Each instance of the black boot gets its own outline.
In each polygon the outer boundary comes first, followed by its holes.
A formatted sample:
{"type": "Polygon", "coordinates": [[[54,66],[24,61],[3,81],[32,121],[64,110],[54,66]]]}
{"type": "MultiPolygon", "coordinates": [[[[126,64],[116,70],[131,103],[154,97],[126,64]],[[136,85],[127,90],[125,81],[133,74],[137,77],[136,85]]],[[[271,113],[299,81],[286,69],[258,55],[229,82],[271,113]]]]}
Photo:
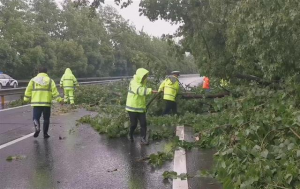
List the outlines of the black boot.
{"type": "Polygon", "coordinates": [[[50,137],[50,135],[48,135],[49,123],[50,125],[49,121],[44,121],[43,128],[44,137],[45,139],[50,137]]]}
{"type": "Polygon", "coordinates": [[[136,128],[136,126],[132,127],[131,125],[128,137],[131,142],[134,142],[134,138],[133,135],[136,128]]]}
{"type": "Polygon", "coordinates": [[[141,145],[149,145],[149,143],[147,139],[143,138],[142,138],[140,142],[141,145]]]}
{"type": "Polygon", "coordinates": [[[130,142],[134,142],[134,138],[133,135],[129,134],[128,137],[128,138],[130,142]]]}
{"type": "Polygon", "coordinates": [[[34,122],[35,132],[33,136],[35,137],[35,138],[39,136],[40,130],[40,125],[39,121],[35,120],[32,122],[34,122]]]}

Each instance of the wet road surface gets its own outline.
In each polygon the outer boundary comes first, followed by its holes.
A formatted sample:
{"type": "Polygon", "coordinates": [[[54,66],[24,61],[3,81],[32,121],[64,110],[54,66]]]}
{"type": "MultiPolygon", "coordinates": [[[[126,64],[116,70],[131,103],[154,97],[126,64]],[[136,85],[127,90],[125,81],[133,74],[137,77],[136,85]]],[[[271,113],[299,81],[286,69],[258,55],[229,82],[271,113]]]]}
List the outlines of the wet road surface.
{"type": "MultiPolygon", "coordinates": [[[[210,171],[212,170],[214,161],[213,160],[213,155],[216,151],[212,149],[204,149],[192,148],[194,149],[188,150],[186,152],[187,170],[187,174],[191,176],[199,175],[200,171],[210,171]]],[[[222,189],[222,185],[218,183],[216,179],[196,176],[196,177],[189,178],[188,181],[189,189],[222,189]]],[[[185,127],[185,135],[184,137],[186,141],[190,142],[194,142],[194,132],[192,128],[190,127],[185,127]]]]}
{"type": "MultiPolygon", "coordinates": [[[[76,126],[76,120],[82,116],[90,113],[80,109],[78,112],[72,112],[65,115],[59,115],[52,119],[53,124],[51,124],[49,133],[51,136],[48,140],[43,139],[41,134],[37,139],[31,137],[0,150],[0,188],[107,188],[124,189],[128,188],[132,189],[149,188],[171,188],[171,183],[163,181],[162,173],[166,170],[172,171],[172,162],[168,162],[160,169],[154,169],[145,162],[138,162],[137,159],[151,154],[163,148],[163,143],[146,146],[140,146],[139,142],[131,143],[125,138],[115,139],[108,139],[104,135],[100,135],[87,125],[76,126]],[[20,155],[25,159],[15,160],[10,162],[6,161],[6,157],[20,155]]],[[[31,115],[31,111],[26,111],[22,116],[31,115]]],[[[30,132],[32,125],[23,126],[28,127],[30,132]]],[[[27,119],[16,120],[15,118],[16,123],[27,119]]],[[[30,106],[24,109],[30,110],[30,106]]]]}
{"type": "MultiPolygon", "coordinates": [[[[32,124],[32,112],[31,107],[27,106],[25,107],[21,107],[13,110],[1,111],[0,114],[0,145],[8,142],[21,137],[30,133],[34,131],[32,124]]],[[[1,155],[1,150],[0,153],[1,155]]]]}
{"type": "MultiPolygon", "coordinates": [[[[87,125],[76,126],[76,121],[84,115],[93,114],[84,110],[80,110],[63,114],[54,110],[49,133],[51,135],[50,139],[46,140],[42,138],[42,132],[37,139],[31,137],[0,150],[0,189],[5,188],[77,188],[140,189],[154,188],[157,189],[172,188],[172,183],[163,180],[162,172],[173,170],[173,162],[167,162],[161,169],[153,168],[145,162],[136,161],[139,159],[163,149],[163,143],[149,145],[141,147],[138,143],[129,143],[126,138],[110,139],[104,135],[100,135],[89,126],[87,125]],[[22,156],[21,160],[6,161],[7,156],[16,156],[18,155],[22,156]]],[[[33,132],[31,107],[22,107],[17,109],[0,112],[0,145],[33,132]]],[[[213,151],[201,151],[194,149],[186,153],[188,174],[192,175],[196,174],[198,170],[206,170],[211,169],[213,162],[213,151]]],[[[204,178],[193,178],[189,180],[189,188],[218,189],[222,187],[215,180],[204,178]]],[[[199,77],[191,77],[189,78],[181,78],[180,81],[185,84],[196,83],[201,84],[199,77]]]]}
{"type": "MultiPolygon", "coordinates": [[[[199,174],[199,171],[209,171],[212,169],[213,163],[213,155],[216,151],[215,150],[207,149],[193,149],[186,152],[186,156],[187,162],[189,162],[187,165],[187,171],[189,175],[195,175],[199,174]]],[[[207,177],[193,177],[188,180],[189,186],[190,189],[222,189],[222,185],[219,184],[215,179],[207,177]]]]}

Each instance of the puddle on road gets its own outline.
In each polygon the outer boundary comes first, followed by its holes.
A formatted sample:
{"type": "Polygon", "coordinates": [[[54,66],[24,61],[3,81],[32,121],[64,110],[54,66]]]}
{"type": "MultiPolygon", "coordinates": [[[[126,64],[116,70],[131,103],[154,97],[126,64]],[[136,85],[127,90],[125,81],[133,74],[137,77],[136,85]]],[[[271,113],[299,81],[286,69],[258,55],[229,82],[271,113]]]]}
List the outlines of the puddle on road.
{"type": "Polygon", "coordinates": [[[109,139],[106,137],[101,137],[100,142],[105,142],[108,150],[111,151],[115,151],[123,154],[122,159],[124,164],[120,167],[112,167],[108,173],[112,175],[118,174],[118,172],[123,172],[126,177],[127,182],[127,186],[125,188],[133,189],[150,188],[172,188],[171,183],[165,182],[162,175],[164,171],[168,171],[172,170],[172,161],[166,162],[163,166],[159,168],[155,168],[150,165],[147,160],[140,160],[150,155],[159,151],[164,151],[164,149],[166,142],[163,141],[158,143],[154,142],[147,146],[141,146],[139,143],[139,137],[137,137],[134,143],[129,142],[127,138],[109,139]],[[116,169],[118,171],[110,171],[116,169]]]}

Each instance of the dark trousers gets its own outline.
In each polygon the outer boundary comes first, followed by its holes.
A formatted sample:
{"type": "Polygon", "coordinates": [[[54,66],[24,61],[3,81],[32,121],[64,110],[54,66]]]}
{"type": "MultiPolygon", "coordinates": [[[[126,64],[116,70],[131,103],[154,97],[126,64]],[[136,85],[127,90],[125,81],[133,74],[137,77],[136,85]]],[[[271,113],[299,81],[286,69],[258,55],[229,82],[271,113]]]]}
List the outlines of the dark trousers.
{"type": "Polygon", "coordinates": [[[133,134],[137,126],[138,122],[139,121],[141,128],[141,137],[144,139],[146,139],[147,126],[146,117],[146,113],[129,112],[128,112],[129,114],[131,125],[130,129],[130,133],[129,134],[132,139],[133,135],[133,134]]]}
{"type": "Polygon", "coordinates": [[[33,107],[33,120],[36,120],[40,126],[40,120],[42,113],[43,115],[44,122],[43,125],[43,133],[46,134],[48,133],[49,126],[50,122],[51,108],[51,107],[40,106],[37,106],[33,107]]]}
{"type": "Polygon", "coordinates": [[[177,114],[177,103],[173,101],[168,100],[164,100],[166,101],[166,105],[165,110],[163,114],[163,115],[170,114],[172,110],[173,115],[174,114],[177,114]]]}

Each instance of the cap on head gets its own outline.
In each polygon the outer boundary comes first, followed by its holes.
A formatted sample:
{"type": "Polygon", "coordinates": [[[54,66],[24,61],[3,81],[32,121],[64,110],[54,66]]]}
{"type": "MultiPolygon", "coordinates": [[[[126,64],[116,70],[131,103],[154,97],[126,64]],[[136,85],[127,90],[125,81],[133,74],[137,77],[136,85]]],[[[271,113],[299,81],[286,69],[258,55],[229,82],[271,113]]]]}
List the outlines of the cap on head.
{"type": "Polygon", "coordinates": [[[171,74],[176,75],[180,76],[178,75],[180,75],[180,71],[172,71],[171,74]]]}

